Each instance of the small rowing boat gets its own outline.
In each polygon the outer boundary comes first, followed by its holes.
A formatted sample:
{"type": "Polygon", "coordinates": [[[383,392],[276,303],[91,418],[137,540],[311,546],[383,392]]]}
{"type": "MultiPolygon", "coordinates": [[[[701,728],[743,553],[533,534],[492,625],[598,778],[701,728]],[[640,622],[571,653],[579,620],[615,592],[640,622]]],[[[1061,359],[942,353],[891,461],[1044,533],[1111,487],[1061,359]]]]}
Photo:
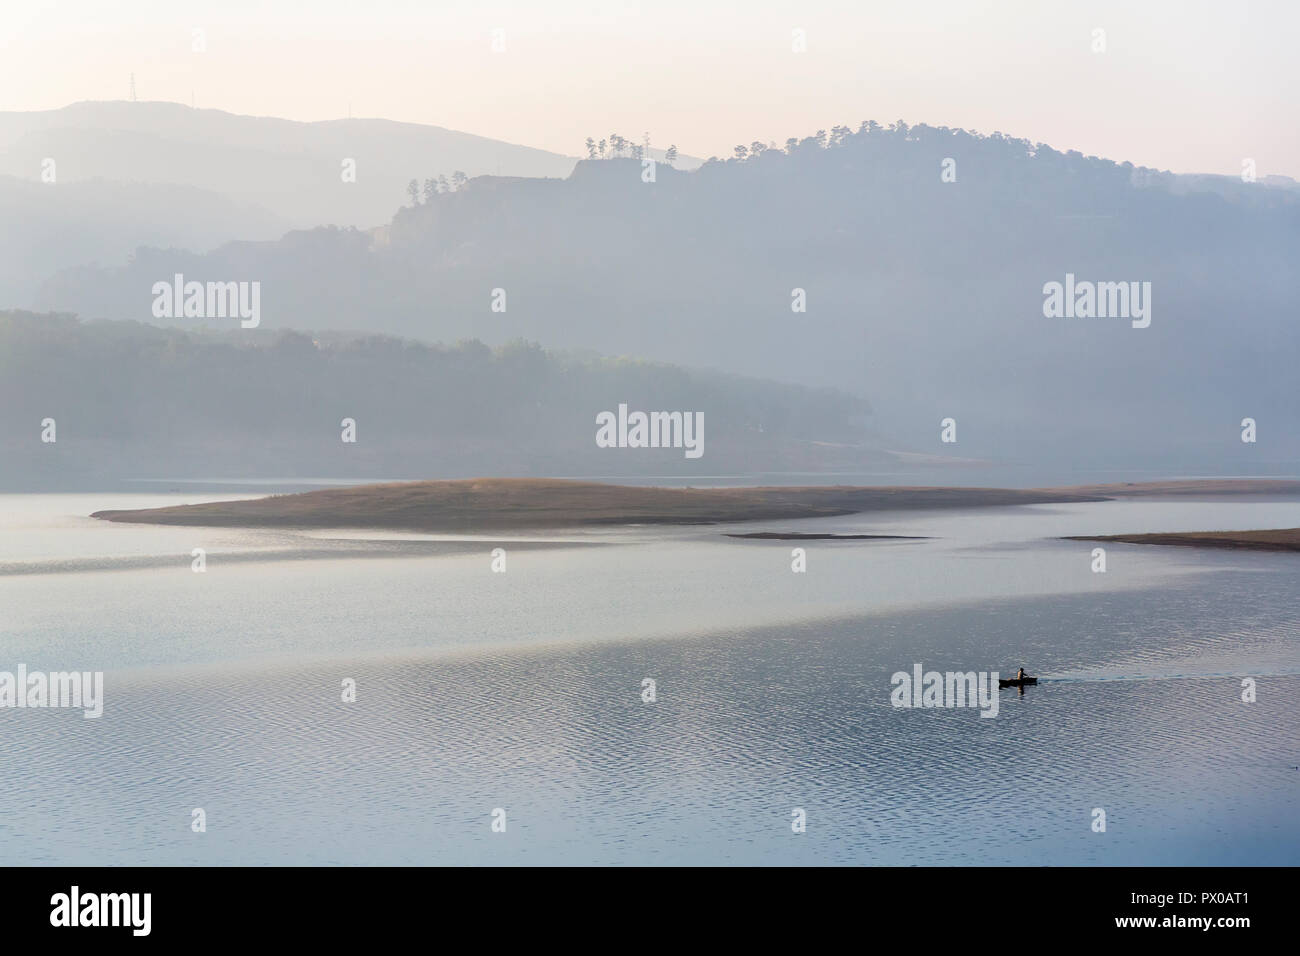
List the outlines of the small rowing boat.
{"type": "Polygon", "coordinates": [[[1019,679],[1015,678],[1007,679],[999,679],[999,688],[1012,687],[1032,686],[1037,684],[1037,677],[1026,677],[1019,679]]]}

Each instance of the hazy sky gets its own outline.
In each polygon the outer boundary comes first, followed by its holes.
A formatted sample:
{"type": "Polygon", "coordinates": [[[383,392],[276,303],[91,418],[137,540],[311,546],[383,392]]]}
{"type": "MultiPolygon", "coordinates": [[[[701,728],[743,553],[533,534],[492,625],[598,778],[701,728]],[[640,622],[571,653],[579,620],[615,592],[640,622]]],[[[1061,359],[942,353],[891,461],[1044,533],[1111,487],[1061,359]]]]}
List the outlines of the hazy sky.
{"type": "Polygon", "coordinates": [[[1089,153],[1177,171],[1240,173],[1242,158],[1255,158],[1259,172],[1300,176],[1300,111],[1296,106],[1300,1],[1120,0],[964,0],[725,2],[700,0],[535,0],[524,2],[433,0],[214,0],[69,0],[62,2],[4,1],[0,29],[0,110],[51,109],[79,100],[128,99],[131,72],[141,100],[170,100],[242,113],[308,120],[368,116],[428,123],[576,155],[588,134],[598,139],[612,131],[697,155],[730,154],[732,144],[785,139],[839,123],[903,120],[1011,134],[1089,153]],[[807,52],[792,53],[792,30],[806,31],[807,52]],[[1105,30],[1106,52],[1093,53],[1093,30],[1105,30]],[[505,52],[490,49],[495,28],[504,30],[505,52]],[[195,29],[201,30],[206,51],[193,51],[195,29]]]}

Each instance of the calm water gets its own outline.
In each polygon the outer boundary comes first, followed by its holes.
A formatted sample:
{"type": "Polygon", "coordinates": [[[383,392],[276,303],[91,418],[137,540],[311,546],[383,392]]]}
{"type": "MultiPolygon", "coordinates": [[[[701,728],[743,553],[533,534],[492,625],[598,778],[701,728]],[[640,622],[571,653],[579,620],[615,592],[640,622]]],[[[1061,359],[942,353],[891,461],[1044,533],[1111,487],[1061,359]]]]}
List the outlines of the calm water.
{"type": "Polygon", "coordinates": [[[1105,575],[1090,572],[1092,543],[1054,540],[1064,534],[1300,526],[1296,501],[1151,501],[883,514],[734,528],[638,529],[483,539],[365,532],[301,533],[114,525],[83,517],[93,510],[201,500],[201,495],[0,495],[0,670],[105,670],[105,716],[86,721],[77,710],[0,710],[0,864],[39,863],[1300,863],[1300,612],[1295,608],[1300,557],[1111,545],[1105,575]],[[1020,664],[1050,679],[1022,696],[1003,690],[995,720],[973,710],[900,710],[889,706],[890,675],[919,661],[928,669],[1012,672],[1020,664]],[[770,542],[724,538],[725,530],[795,530],[927,536],[907,542],[770,542]],[[793,546],[807,549],[808,573],[790,573],[793,546]],[[1241,702],[1241,677],[1258,680],[1258,702],[1241,702]],[[490,550],[506,548],[507,573],[491,573],[490,550]],[[791,833],[791,808],[807,810],[807,833],[791,833]],[[490,812],[505,807],[508,832],[491,833],[490,812]],[[207,572],[191,572],[191,548],[207,550],[207,572]],[[190,832],[192,808],[206,810],[207,833],[190,832]],[[1107,833],[1091,832],[1093,807],[1106,809],[1107,833]],[[657,681],[657,702],[641,702],[641,681],[657,681]],[[344,677],[357,681],[357,701],[340,700],[344,677]]]}

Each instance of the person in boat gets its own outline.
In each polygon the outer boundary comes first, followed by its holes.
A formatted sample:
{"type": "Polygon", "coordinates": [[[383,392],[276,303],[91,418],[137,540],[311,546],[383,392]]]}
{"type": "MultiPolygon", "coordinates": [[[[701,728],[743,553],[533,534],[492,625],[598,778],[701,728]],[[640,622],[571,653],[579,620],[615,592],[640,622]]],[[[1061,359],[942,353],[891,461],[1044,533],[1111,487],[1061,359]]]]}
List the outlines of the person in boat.
{"type": "Polygon", "coordinates": [[[1023,681],[1028,676],[1024,669],[1022,665],[1017,672],[1016,677],[1016,681],[1023,681]]]}

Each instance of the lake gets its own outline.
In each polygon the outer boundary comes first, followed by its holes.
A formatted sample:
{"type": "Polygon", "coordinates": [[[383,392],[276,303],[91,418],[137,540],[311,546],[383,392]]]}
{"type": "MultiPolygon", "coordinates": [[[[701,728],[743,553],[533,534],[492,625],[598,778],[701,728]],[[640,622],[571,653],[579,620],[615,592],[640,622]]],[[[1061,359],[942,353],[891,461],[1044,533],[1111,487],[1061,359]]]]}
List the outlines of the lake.
{"type": "Polygon", "coordinates": [[[230,498],[229,494],[0,495],[0,670],[104,671],[104,714],[93,720],[72,709],[1,709],[0,864],[1300,864],[1300,610],[1300,555],[1107,545],[1107,572],[1093,573],[1092,542],[1058,541],[1061,535],[1300,526],[1295,499],[1144,500],[953,511],[898,512],[740,526],[608,529],[495,537],[188,528],[105,523],[86,517],[92,511],[230,498]],[[1019,665],[1044,679],[1036,688],[1001,690],[995,719],[970,708],[894,708],[890,675],[920,663],[928,670],[1013,673],[1019,665]],[[765,530],[921,536],[911,541],[776,541],[727,538],[725,532],[765,530]],[[791,572],[794,547],[806,551],[806,572],[791,572]],[[1256,680],[1257,700],[1242,702],[1242,679],[1256,680]],[[194,809],[205,811],[206,833],[190,829],[194,809]],[[492,571],[492,549],[504,549],[505,573],[492,571]],[[205,550],[206,571],[192,571],[193,549],[205,550]],[[791,830],[796,807],[806,814],[806,832],[791,830]],[[504,809],[505,833],[491,829],[495,809],[504,809]],[[343,681],[355,681],[355,701],[343,701],[343,681]],[[644,680],[654,680],[655,701],[642,700],[644,680]]]}

